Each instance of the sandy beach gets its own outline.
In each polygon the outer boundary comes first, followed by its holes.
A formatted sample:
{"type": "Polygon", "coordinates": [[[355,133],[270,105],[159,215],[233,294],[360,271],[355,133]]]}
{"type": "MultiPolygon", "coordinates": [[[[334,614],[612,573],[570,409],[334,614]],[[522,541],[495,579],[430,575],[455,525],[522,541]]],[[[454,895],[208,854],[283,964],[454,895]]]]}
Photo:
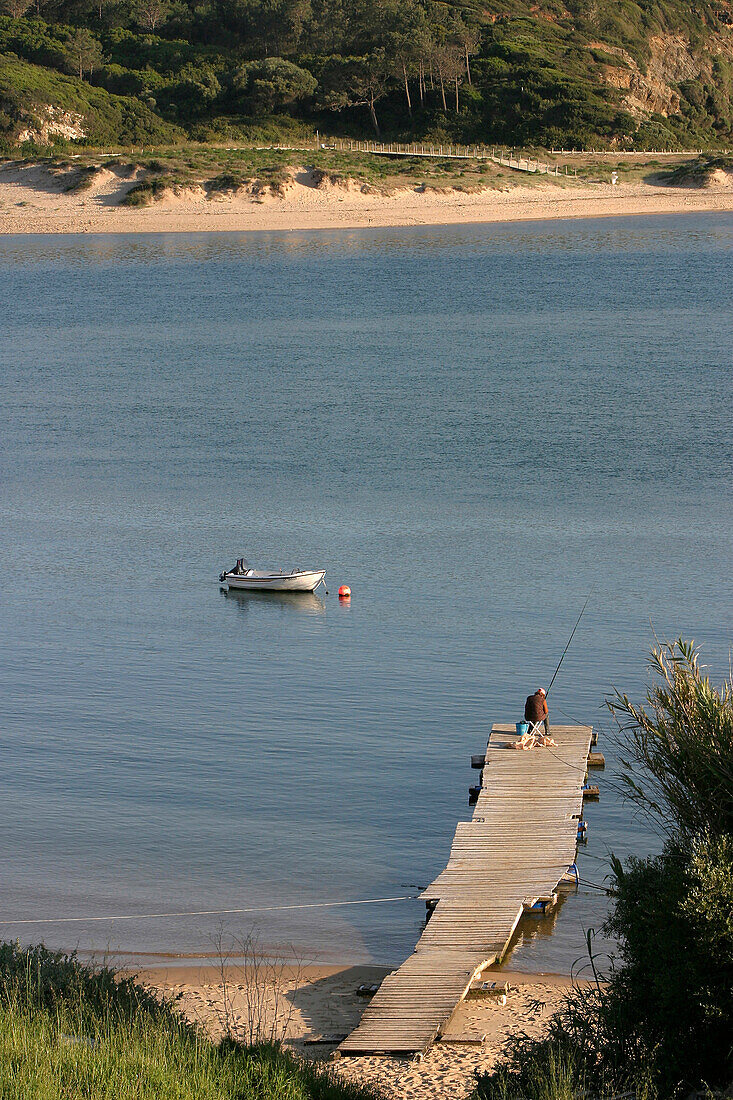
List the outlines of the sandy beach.
{"type": "Polygon", "coordinates": [[[121,207],[120,202],[139,178],[102,168],[86,190],[68,191],[68,179],[40,164],[6,162],[0,166],[0,234],[240,231],[347,229],[374,226],[432,225],[635,215],[670,214],[733,210],[733,177],[722,172],[706,186],[665,186],[649,182],[619,182],[616,186],[562,179],[503,189],[464,190],[423,187],[398,188],[386,194],[349,179],[334,185],[307,168],[297,169],[279,193],[242,191],[215,195],[199,186],[166,193],[149,207],[121,207]]]}
{"type": "MultiPolygon", "coordinates": [[[[268,993],[253,993],[254,981],[242,967],[186,966],[149,969],[137,972],[138,979],[158,993],[176,1000],[185,1017],[202,1025],[215,1040],[229,1028],[242,1040],[249,1038],[247,1020],[257,1018],[284,1040],[286,1045],[303,1056],[321,1060],[331,1058],[339,1039],[355,1027],[369,999],[356,993],[360,986],[377,985],[389,971],[377,966],[310,966],[284,969],[276,982],[268,982],[268,974],[259,974],[256,984],[260,991],[269,986],[268,993]]],[[[371,1082],[392,1100],[459,1100],[470,1095],[476,1071],[489,1069],[500,1060],[508,1038],[519,1031],[538,1036],[572,984],[567,976],[547,974],[525,974],[488,968],[483,978],[510,983],[505,1004],[497,996],[472,994],[456,1009],[443,1038],[424,1055],[410,1058],[372,1057],[339,1058],[332,1064],[345,1078],[371,1082]]]]}

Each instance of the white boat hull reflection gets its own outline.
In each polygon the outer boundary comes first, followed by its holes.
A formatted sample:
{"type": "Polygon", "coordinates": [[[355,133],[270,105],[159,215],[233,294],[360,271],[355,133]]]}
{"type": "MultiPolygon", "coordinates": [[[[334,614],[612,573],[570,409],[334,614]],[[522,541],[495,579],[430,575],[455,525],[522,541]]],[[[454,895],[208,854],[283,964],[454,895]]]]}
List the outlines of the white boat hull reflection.
{"type": "Polygon", "coordinates": [[[311,615],[325,615],[326,607],[325,600],[315,593],[310,592],[264,592],[260,590],[245,590],[230,588],[226,589],[222,588],[222,595],[228,600],[232,601],[242,610],[246,612],[257,607],[273,609],[278,608],[293,610],[311,615]]]}

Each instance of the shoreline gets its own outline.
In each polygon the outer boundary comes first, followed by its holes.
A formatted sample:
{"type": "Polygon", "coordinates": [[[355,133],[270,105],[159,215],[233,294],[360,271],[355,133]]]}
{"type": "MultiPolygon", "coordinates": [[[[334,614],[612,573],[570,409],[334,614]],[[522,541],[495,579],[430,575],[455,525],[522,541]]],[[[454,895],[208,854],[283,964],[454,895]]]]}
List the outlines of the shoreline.
{"type": "Polygon", "coordinates": [[[67,193],[51,183],[40,166],[0,168],[0,235],[120,234],[314,231],[398,227],[496,224],[508,222],[733,212],[733,181],[702,187],[669,187],[648,183],[545,184],[473,191],[403,188],[388,194],[366,192],[352,182],[322,188],[309,181],[293,181],[281,196],[269,195],[263,198],[237,194],[211,199],[200,188],[165,194],[164,199],[142,209],[120,205],[128,187],[112,172],[102,172],[94,187],[80,193],[67,193]]]}
{"type": "MultiPolygon", "coordinates": [[[[163,962],[150,965],[120,967],[119,973],[156,986],[171,985],[195,980],[200,983],[211,982],[219,979],[222,969],[220,962],[163,962]]],[[[299,976],[312,980],[340,975],[362,973],[373,981],[381,980],[397,968],[375,963],[311,963],[300,965],[288,962],[283,965],[283,975],[287,981],[299,976]]],[[[505,968],[503,964],[493,964],[486,967],[482,973],[483,977],[514,983],[532,984],[541,982],[564,988],[576,981],[581,986],[589,983],[584,979],[573,979],[571,975],[555,971],[527,971],[516,968],[505,968]]],[[[250,968],[225,960],[224,969],[231,974],[243,974],[250,968]]]]}

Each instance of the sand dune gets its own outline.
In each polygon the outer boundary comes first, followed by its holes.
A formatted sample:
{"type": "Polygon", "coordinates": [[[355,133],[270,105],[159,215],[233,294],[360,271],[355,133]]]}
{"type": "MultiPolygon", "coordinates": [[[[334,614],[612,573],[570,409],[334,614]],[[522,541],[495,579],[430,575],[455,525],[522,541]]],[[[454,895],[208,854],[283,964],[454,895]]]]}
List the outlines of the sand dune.
{"type": "Polygon", "coordinates": [[[563,180],[497,190],[489,188],[472,192],[419,187],[401,188],[386,194],[354,180],[334,181],[307,168],[296,169],[287,184],[274,193],[269,187],[245,188],[235,192],[207,192],[203,185],[167,192],[149,207],[121,207],[120,201],[139,178],[139,171],[99,169],[83,189],[69,190],[69,173],[52,173],[44,166],[7,162],[0,166],[0,233],[155,232],[306,230],[375,226],[430,225],[643,214],[648,215],[733,210],[733,177],[721,172],[706,186],[670,187],[648,182],[593,184],[563,180]]]}

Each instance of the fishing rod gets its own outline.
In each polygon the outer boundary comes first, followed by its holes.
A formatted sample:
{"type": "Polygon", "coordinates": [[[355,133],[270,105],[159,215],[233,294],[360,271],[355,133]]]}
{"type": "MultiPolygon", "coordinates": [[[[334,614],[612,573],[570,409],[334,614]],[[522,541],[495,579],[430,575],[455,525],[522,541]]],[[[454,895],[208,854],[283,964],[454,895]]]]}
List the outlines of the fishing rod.
{"type": "Polygon", "coordinates": [[[553,675],[545,695],[547,697],[558,674],[561,666],[568,651],[576,631],[593,593],[593,588],[588,595],[576,622],[553,675]]]}
{"type": "MultiPolygon", "coordinates": [[[[547,698],[570,646],[588,604],[593,593],[594,589],[591,589],[583,606],[553,675],[547,690],[544,697],[547,698]]],[[[550,752],[554,757],[571,769],[581,772],[585,772],[587,766],[578,767],[565,760],[556,753],[552,752],[551,748],[547,747],[546,751],[550,752]]]]}

